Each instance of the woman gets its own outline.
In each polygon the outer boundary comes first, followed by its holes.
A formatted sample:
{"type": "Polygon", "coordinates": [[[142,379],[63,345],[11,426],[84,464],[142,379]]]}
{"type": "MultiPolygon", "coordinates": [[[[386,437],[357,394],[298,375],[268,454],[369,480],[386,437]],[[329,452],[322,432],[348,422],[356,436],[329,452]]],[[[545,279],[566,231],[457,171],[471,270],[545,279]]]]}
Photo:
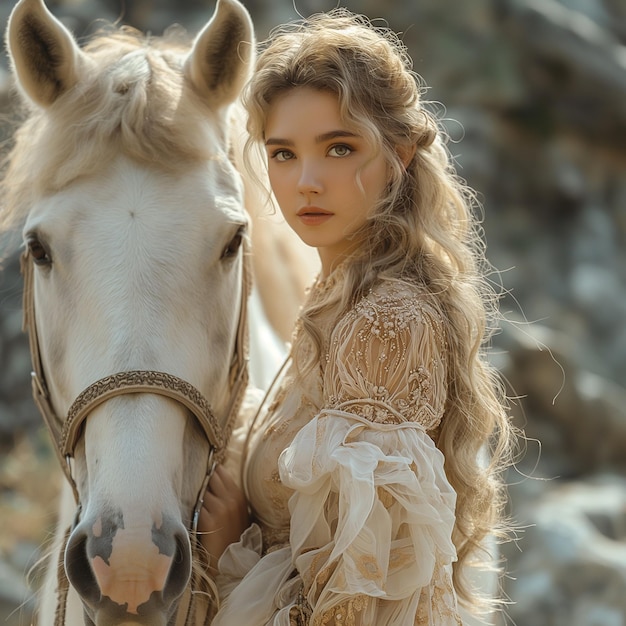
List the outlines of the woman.
{"type": "MultiPolygon", "coordinates": [[[[318,248],[322,273],[310,291],[297,322],[289,360],[249,432],[243,451],[243,484],[253,523],[220,557],[217,578],[224,602],[213,624],[230,626],[238,624],[460,625],[456,598],[477,609],[481,601],[463,580],[462,569],[476,555],[487,535],[502,531],[503,488],[498,475],[506,461],[512,435],[505,414],[500,384],[481,354],[495,300],[483,275],[484,255],[473,213],[473,195],[457,178],[436,121],[420,101],[421,90],[404,49],[396,37],[341,9],[275,31],[265,46],[246,94],[251,142],[265,147],[271,188],[287,222],[306,244],[318,248]],[[491,454],[488,466],[479,462],[480,451],[488,447],[491,454]]],[[[201,521],[205,545],[215,560],[248,524],[247,502],[222,467],[211,481],[201,521]]]]}

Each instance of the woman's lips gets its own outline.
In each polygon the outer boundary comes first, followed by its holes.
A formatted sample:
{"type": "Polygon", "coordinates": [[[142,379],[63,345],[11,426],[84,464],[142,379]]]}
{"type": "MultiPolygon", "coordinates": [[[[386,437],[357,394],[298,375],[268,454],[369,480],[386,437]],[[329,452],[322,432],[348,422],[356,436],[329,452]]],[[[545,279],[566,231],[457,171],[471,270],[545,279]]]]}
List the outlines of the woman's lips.
{"type": "Polygon", "coordinates": [[[330,219],[333,215],[333,213],[317,207],[304,207],[298,211],[297,215],[302,223],[310,226],[322,224],[330,219]]]}

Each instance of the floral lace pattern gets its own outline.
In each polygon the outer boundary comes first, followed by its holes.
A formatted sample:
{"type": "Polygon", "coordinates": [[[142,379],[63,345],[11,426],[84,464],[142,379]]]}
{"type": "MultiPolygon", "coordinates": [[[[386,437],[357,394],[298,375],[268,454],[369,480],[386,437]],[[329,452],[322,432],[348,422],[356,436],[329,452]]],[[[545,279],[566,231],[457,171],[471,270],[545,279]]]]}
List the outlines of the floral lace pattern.
{"type": "Polygon", "coordinates": [[[455,593],[453,589],[451,568],[445,566],[439,556],[437,563],[436,574],[430,587],[423,589],[415,618],[415,626],[431,626],[432,624],[451,623],[460,626],[464,625],[455,607],[455,593]]]}
{"type": "Polygon", "coordinates": [[[310,622],[311,626],[360,626],[359,614],[365,609],[371,599],[365,595],[357,595],[328,610],[310,622]]]}
{"type": "Polygon", "coordinates": [[[442,417],[446,393],[444,356],[445,352],[445,336],[441,316],[425,294],[418,294],[415,287],[399,281],[387,281],[383,286],[373,290],[349,312],[332,333],[331,346],[326,357],[324,388],[328,394],[326,406],[360,415],[371,421],[379,423],[400,423],[407,421],[419,422],[428,431],[436,429],[442,417]]]}

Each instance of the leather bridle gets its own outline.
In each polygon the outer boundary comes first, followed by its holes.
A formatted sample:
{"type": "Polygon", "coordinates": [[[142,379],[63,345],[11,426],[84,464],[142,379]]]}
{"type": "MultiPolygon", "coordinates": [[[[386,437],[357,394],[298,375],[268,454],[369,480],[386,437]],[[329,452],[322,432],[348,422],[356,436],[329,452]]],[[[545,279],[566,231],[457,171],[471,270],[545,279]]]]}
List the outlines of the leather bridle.
{"type": "MultiPolygon", "coordinates": [[[[206,474],[197,498],[189,530],[195,552],[198,553],[197,525],[205,491],[216,464],[223,459],[235,419],[240,409],[248,382],[248,344],[247,301],[251,286],[250,258],[245,244],[243,250],[241,301],[236,341],[229,372],[230,398],[223,420],[218,420],[205,396],[187,381],[166,372],[146,370],[134,370],[115,373],[92,383],[78,395],[70,407],[64,420],[55,413],[48,387],[42,361],[36,325],[33,279],[33,262],[27,250],[21,255],[21,269],[24,280],[23,305],[23,328],[28,334],[32,365],[32,390],[34,400],[50,433],[54,449],[67,479],[72,488],[80,512],[80,498],[73,474],[72,462],[76,445],[80,438],[83,425],[90,413],[98,406],[117,396],[144,393],[165,396],[184,406],[195,418],[209,443],[206,474]]],[[[57,608],[55,625],[60,626],[64,624],[66,598],[69,585],[62,565],[63,545],[59,566],[59,602],[57,608]]],[[[192,587],[186,623],[190,623],[194,591],[192,587]]]]}

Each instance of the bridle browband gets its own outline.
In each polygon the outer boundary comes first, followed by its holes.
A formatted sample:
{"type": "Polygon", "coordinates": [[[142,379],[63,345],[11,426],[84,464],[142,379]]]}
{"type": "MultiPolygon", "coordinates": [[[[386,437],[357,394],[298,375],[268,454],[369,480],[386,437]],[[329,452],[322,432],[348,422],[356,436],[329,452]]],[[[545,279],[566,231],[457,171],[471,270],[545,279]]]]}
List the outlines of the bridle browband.
{"type": "MultiPolygon", "coordinates": [[[[72,459],[86,419],[96,407],[117,396],[144,393],[164,396],[181,404],[194,416],[209,443],[206,473],[196,501],[189,530],[193,538],[196,534],[197,525],[205,491],[216,463],[223,459],[235,419],[240,409],[248,382],[248,359],[247,299],[251,288],[251,269],[247,246],[243,246],[242,281],[239,318],[236,341],[229,372],[230,398],[223,420],[218,420],[205,396],[196,388],[185,380],[166,372],[146,370],[134,370],[119,372],[96,381],[83,390],[72,403],[64,420],[54,410],[43,366],[36,325],[33,277],[33,262],[27,250],[23,252],[21,258],[21,269],[24,281],[23,302],[23,329],[28,333],[32,367],[32,389],[34,401],[41,414],[50,433],[54,449],[80,509],[80,498],[72,469],[72,459]]],[[[64,624],[65,608],[65,598],[61,598],[63,588],[59,581],[59,603],[57,607],[56,625],[64,624]]],[[[190,599],[186,623],[190,622],[192,612],[190,599]]],[[[65,579],[64,583],[68,588],[69,582],[65,579]]]]}

